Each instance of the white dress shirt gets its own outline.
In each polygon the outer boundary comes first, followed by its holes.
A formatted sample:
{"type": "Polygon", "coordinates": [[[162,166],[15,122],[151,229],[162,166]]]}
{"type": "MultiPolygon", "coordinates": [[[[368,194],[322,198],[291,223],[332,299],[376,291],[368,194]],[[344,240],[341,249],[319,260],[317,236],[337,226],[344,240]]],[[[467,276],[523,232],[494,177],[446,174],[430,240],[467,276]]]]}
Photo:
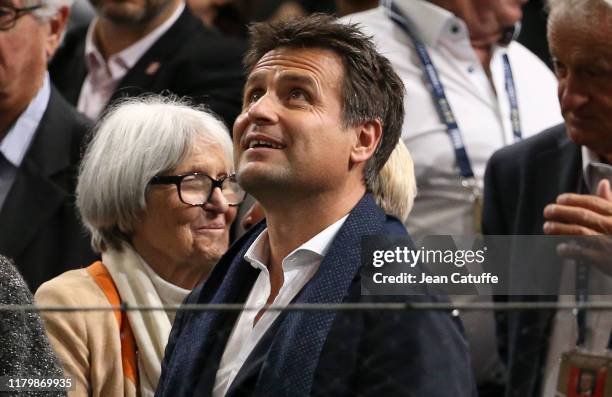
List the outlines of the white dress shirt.
{"type": "MultiPolygon", "coordinates": [[[[267,266],[269,259],[269,244],[267,228],[257,238],[246,252],[245,259],[255,268],[261,271],[251,290],[244,307],[255,309],[242,311],[227,342],[216,376],[213,392],[213,397],[220,397],[224,396],[247,358],[262,337],[281,313],[277,310],[266,310],[254,326],[254,320],[257,314],[266,303],[270,295],[271,289],[270,277],[267,266]]],[[[282,260],[284,281],[272,305],[285,307],[292,301],[317,271],[333,240],[349,215],[346,215],[294,250],[282,260]]]]}
{"type": "MultiPolygon", "coordinates": [[[[495,150],[514,142],[510,119],[510,106],[506,91],[502,55],[508,54],[516,87],[523,137],[527,137],[562,122],[557,97],[557,84],[554,75],[538,58],[517,42],[512,42],[508,48],[495,47],[490,66],[494,90],[470,42],[467,28],[464,22],[445,9],[423,0],[397,0],[396,3],[426,47],[437,70],[461,132],[479,188],[483,188],[483,178],[486,162],[495,150]]],[[[390,60],[406,87],[405,114],[402,137],[413,157],[417,179],[418,193],[411,213],[406,222],[407,229],[416,241],[427,235],[440,234],[464,235],[474,233],[472,192],[461,185],[453,148],[445,125],[441,121],[426,82],[420,61],[411,40],[388,16],[384,6],[371,10],[346,16],[343,20],[359,23],[366,34],[372,35],[379,51],[390,60]]]]}
{"type": "MultiPolygon", "coordinates": [[[[462,135],[475,177],[477,186],[482,197],[484,171],[489,158],[498,149],[514,142],[510,113],[510,104],[505,86],[503,55],[507,53],[512,70],[520,115],[522,134],[524,138],[562,122],[557,96],[557,84],[554,75],[538,58],[517,42],[512,42],[507,48],[498,46],[494,48],[490,64],[491,81],[470,43],[468,28],[465,23],[447,10],[424,0],[394,0],[397,5],[420,40],[426,47],[440,79],[462,135]]],[[[405,115],[401,136],[410,151],[414,162],[418,192],[410,215],[405,222],[407,229],[417,244],[424,237],[430,235],[467,235],[476,233],[476,222],[473,189],[462,186],[454,151],[446,126],[440,119],[418,56],[410,37],[389,18],[387,9],[381,6],[375,9],[350,15],[343,19],[348,22],[359,23],[365,33],[372,36],[379,51],[388,58],[405,85],[406,91],[404,101],[405,115]]],[[[495,381],[501,373],[502,366],[497,354],[493,314],[483,312],[467,312],[461,315],[468,337],[477,383],[495,381]]],[[[451,296],[454,302],[462,303],[491,301],[487,296],[451,296]]]]}
{"type": "MultiPolygon", "coordinates": [[[[575,349],[578,332],[576,317],[570,310],[560,310],[555,315],[550,339],[542,388],[542,396],[556,396],[559,368],[562,354],[575,349]]],[[[584,351],[599,355],[605,355],[612,326],[612,313],[608,311],[598,311],[594,310],[586,312],[586,334],[584,351]]],[[[596,154],[582,146],[583,174],[588,189],[591,194],[596,194],[597,185],[603,178],[608,179],[612,185],[612,166],[602,162],[596,154]]],[[[592,266],[589,271],[589,288],[598,291],[610,291],[608,295],[588,295],[589,302],[609,302],[612,291],[612,278],[604,274],[592,266]]],[[[575,290],[576,265],[574,261],[565,261],[561,274],[561,290],[566,291],[575,290]]],[[[559,302],[568,303],[575,303],[575,295],[559,295],[559,302]]]]}
{"type": "Polygon", "coordinates": [[[90,23],[86,36],[85,47],[85,61],[88,72],[82,85],[77,106],[78,110],[95,121],[107,104],[121,80],[146,52],[178,19],[185,8],[185,4],[181,3],[171,16],[167,20],[144,37],[135,43],[105,60],[94,41],[94,30],[97,23],[97,18],[90,23]]]}
{"type": "Polygon", "coordinates": [[[48,106],[51,91],[48,73],[46,73],[42,86],[31,101],[28,106],[9,130],[6,136],[0,142],[0,209],[1,209],[16,177],[17,170],[21,165],[33,139],[40,122],[48,106]]]}

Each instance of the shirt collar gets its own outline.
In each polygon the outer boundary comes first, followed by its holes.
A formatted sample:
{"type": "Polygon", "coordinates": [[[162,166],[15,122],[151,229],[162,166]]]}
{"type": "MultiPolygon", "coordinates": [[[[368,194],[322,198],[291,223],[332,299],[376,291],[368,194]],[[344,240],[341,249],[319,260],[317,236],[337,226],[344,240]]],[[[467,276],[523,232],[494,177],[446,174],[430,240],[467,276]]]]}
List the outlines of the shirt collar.
{"type": "Polygon", "coordinates": [[[17,168],[20,166],[33,138],[43,116],[47,108],[51,91],[48,73],[46,73],[43,80],[43,84],[24,112],[19,117],[10,129],[5,137],[0,143],[0,151],[9,162],[17,168]]]}
{"type": "Polygon", "coordinates": [[[177,8],[167,20],[144,37],[135,43],[116,54],[112,55],[106,63],[94,40],[94,28],[99,18],[95,18],[90,24],[87,33],[85,43],[85,61],[89,71],[95,70],[100,68],[106,66],[112,78],[132,68],[137,62],[146,52],[163,34],[167,32],[178,19],[185,8],[185,3],[181,2],[177,8]]]}
{"type": "Polygon", "coordinates": [[[586,146],[581,146],[583,177],[589,192],[594,193],[600,180],[607,177],[612,184],[612,165],[607,164],[602,161],[599,155],[587,148],[586,146]]]}
{"type": "Polygon", "coordinates": [[[424,0],[395,0],[395,3],[405,17],[410,18],[410,23],[421,41],[426,45],[431,47],[436,45],[440,39],[445,38],[456,40],[469,38],[468,30],[465,22],[449,11],[443,8],[424,0]]]}
{"type": "MultiPolygon", "coordinates": [[[[283,259],[283,263],[289,258],[296,256],[299,252],[310,253],[322,258],[326,255],[335,237],[346,220],[349,214],[347,214],[295,249],[283,259]]],[[[269,259],[269,241],[267,227],[256,239],[251,245],[243,257],[255,268],[260,269],[266,266],[269,259]]]]}

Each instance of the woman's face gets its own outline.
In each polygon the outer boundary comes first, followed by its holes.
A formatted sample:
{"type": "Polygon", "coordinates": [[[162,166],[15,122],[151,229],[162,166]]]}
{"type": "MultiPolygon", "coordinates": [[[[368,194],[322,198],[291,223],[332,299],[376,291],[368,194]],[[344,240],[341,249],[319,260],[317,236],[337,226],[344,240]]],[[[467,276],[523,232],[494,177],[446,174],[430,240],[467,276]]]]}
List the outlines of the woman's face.
{"type": "MultiPolygon", "coordinates": [[[[201,268],[209,270],[229,247],[229,229],[237,214],[237,207],[230,207],[218,188],[214,189],[210,200],[203,206],[190,206],[180,200],[176,185],[155,185],[148,188],[146,199],[146,212],[135,226],[132,241],[135,248],[145,260],[160,276],[172,282],[174,278],[181,278],[179,273],[193,271],[201,268]]],[[[193,149],[191,154],[177,167],[164,175],[181,175],[194,172],[204,173],[216,179],[229,174],[230,168],[220,146],[200,142],[193,149]]]]}

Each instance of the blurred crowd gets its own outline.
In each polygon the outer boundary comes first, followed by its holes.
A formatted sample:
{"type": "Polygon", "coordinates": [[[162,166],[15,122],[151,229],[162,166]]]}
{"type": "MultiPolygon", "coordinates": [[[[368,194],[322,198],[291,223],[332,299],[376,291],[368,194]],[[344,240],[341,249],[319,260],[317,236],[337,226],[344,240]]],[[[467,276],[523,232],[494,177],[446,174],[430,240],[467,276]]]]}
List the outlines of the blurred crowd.
{"type": "MultiPolygon", "coordinates": [[[[360,291],[360,242],[368,235],[401,236],[416,244],[431,235],[537,235],[604,236],[612,234],[612,2],[606,0],[414,0],[0,0],[0,306],[0,378],[69,378],[72,388],[51,393],[73,396],[432,396],[610,396],[612,383],[606,373],[612,369],[612,310],[463,311],[365,312],[267,310],[267,305],[362,303],[398,304],[612,303],[612,269],[608,248],[562,249],[557,253],[566,260],[549,281],[566,294],[540,296],[440,295],[424,289],[418,296],[365,296],[360,291]],[[125,310],[131,306],[162,306],[183,304],[242,304],[246,309],[230,311],[125,310]],[[14,307],[33,304],[69,309],[37,312],[14,307]],[[109,309],[88,312],[87,306],[109,309]]],[[[525,267],[514,258],[504,258],[511,269],[525,267]]]]}

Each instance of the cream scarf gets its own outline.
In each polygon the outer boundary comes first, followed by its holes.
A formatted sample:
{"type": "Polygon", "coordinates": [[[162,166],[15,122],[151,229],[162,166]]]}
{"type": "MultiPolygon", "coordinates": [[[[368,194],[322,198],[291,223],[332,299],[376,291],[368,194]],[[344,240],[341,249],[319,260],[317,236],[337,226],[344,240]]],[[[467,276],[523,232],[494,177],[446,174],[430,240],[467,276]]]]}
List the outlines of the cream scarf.
{"type": "MultiPolygon", "coordinates": [[[[130,306],[136,305],[159,306],[166,304],[180,304],[189,291],[173,285],[162,279],[149,267],[131,245],[124,243],[122,251],[110,249],[102,254],[102,261],[111,275],[123,302],[130,306]]],[[[161,372],[161,363],[172,325],[170,318],[174,319],[173,312],[171,318],[165,311],[128,311],[127,314],[138,350],[138,361],[140,392],[141,397],[153,397],[161,372]]]]}

